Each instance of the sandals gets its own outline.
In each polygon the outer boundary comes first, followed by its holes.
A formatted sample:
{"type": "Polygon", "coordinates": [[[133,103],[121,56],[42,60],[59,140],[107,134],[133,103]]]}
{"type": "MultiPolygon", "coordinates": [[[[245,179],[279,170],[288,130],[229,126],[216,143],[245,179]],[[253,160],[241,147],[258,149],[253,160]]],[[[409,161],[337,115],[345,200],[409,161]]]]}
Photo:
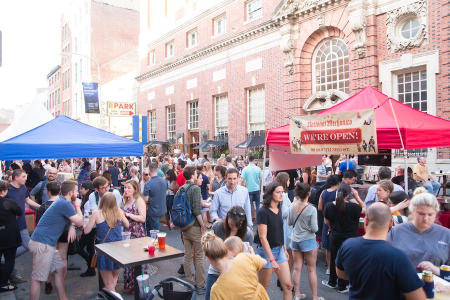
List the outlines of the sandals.
{"type": "Polygon", "coordinates": [[[300,294],[300,297],[298,297],[294,296],[294,299],[297,300],[301,300],[306,298],[306,294],[300,294]]]}
{"type": "Polygon", "coordinates": [[[11,291],[13,291],[17,289],[18,288],[11,285],[7,285],[9,286],[1,287],[0,289],[0,293],[11,291]]]}

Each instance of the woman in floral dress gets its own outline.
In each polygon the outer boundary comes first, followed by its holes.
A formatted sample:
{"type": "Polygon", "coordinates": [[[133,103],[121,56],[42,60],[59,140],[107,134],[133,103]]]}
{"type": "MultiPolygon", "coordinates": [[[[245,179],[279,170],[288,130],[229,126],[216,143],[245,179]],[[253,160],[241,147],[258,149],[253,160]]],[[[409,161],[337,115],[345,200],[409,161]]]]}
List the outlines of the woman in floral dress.
{"type": "MultiPolygon", "coordinates": [[[[138,238],[146,236],[144,228],[144,223],[146,219],[146,206],[141,194],[138,183],[134,180],[127,180],[124,185],[124,191],[122,209],[124,212],[125,216],[129,221],[130,224],[128,229],[124,228],[124,232],[131,232],[131,239],[138,238]]],[[[130,294],[134,294],[134,278],[135,276],[133,268],[125,268],[124,273],[124,292],[130,294]]],[[[143,272],[147,271],[146,265],[143,266],[143,272]]]]}

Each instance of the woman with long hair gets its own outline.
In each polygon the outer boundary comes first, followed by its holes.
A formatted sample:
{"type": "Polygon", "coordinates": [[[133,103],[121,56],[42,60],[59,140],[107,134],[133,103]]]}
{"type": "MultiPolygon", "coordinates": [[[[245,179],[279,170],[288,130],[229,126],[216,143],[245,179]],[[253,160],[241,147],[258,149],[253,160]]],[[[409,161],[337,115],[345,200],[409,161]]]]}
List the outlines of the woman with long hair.
{"type": "MultiPolygon", "coordinates": [[[[122,209],[126,218],[128,219],[129,223],[129,228],[124,228],[123,232],[131,232],[131,239],[145,237],[146,235],[144,227],[144,223],[146,219],[146,205],[140,192],[139,186],[137,182],[133,180],[127,180],[124,185],[124,189],[122,209]]],[[[126,268],[124,271],[124,293],[134,294],[134,280],[135,276],[133,268],[126,268]]],[[[144,265],[142,270],[146,271],[146,265],[144,265]]]]}
{"type": "Polygon", "coordinates": [[[131,168],[130,173],[130,180],[132,180],[136,182],[138,184],[140,183],[140,179],[139,172],[137,169],[133,168],[131,168]]]}
{"type": "MultiPolygon", "coordinates": [[[[122,240],[122,224],[125,228],[129,228],[129,222],[122,210],[121,211],[117,205],[115,195],[111,192],[106,192],[101,199],[99,209],[94,211],[91,216],[88,223],[84,229],[84,233],[87,234],[91,231],[95,223],[97,226],[97,243],[107,243],[122,240]]],[[[120,273],[120,266],[116,264],[100,253],[98,253],[97,263],[97,267],[99,270],[106,288],[111,291],[115,291],[118,277],[120,273]]]]}
{"type": "MultiPolygon", "coordinates": [[[[288,263],[289,267],[289,271],[291,272],[293,267],[294,262],[294,258],[292,254],[291,246],[291,242],[292,228],[288,224],[288,219],[291,203],[288,196],[288,187],[290,183],[289,175],[285,172],[281,172],[277,174],[274,180],[283,186],[283,199],[281,207],[283,220],[284,243],[286,248],[289,255],[288,263]]],[[[281,288],[280,282],[277,279],[277,286],[281,288]]]]}
{"type": "Polygon", "coordinates": [[[207,232],[202,238],[202,248],[208,261],[209,261],[212,267],[218,271],[220,275],[211,290],[211,299],[244,299],[269,300],[267,293],[262,285],[258,281],[256,274],[267,262],[262,258],[254,254],[242,253],[237,254],[234,258],[230,257],[230,251],[222,239],[211,232],[207,232]]]}
{"type": "MultiPolygon", "coordinates": [[[[253,243],[253,233],[251,229],[247,226],[247,220],[246,215],[244,209],[240,206],[233,206],[227,213],[226,217],[214,223],[212,230],[216,236],[224,240],[230,237],[237,237],[243,242],[247,242],[251,246],[253,243]]],[[[206,283],[206,289],[205,300],[209,300],[211,288],[216,281],[219,276],[220,272],[211,265],[210,266],[208,272],[206,283]]]]}
{"type": "MultiPolygon", "coordinates": [[[[96,276],[95,268],[91,268],[91,261],[93,256],[95,252],[95,244],[96,228],[93,228],[89,234],[83,232],[79,241],[80,251],[77,253],[85,260],[87,264],[87,271],[79,275],[81,277],[96,276]],[[86,246],[86,252],[84,249],[86,246]]],[[[89,195],[95,191],[94,187],[91,181],[85,181],[81,184],[80,191],[80,195],[82,200],[81,209],[83,213],[84,217],[84,225],[86,225],[89,220],[91,211],[89,201],[89,195]]]]}
{"type": "Polygon", "coordinates": [[[177,177],[174,171],[175,170],[170,169],[166,171],[165,180],[166,180],[168,187],[168,191],[166,197],[166,202],[168,215],[170,219],[170,226],[172,227],[174,226],[171,219],[171,214],[175,192],[176,184],[176,179],[177,177]]]}
{"type": "Polygon", "coordinates": [[[34,166],[33,171],[34,171],[38,174],[41,181],[44,179],[45,173],[46,171],[43,166],[41,160],[36,160],[33,162],[34,166]]]}
{"type": "Polygon", "coordinates": [[[5,230],[0,230],[0,257],[4,256],[5,260],[0,274],[0,293],[15,290],[18,288],[8,284],[8,281],[14,268],[16,251],[21,244],[22,241],[16,218],[23,214],[22,210],[15,201],[6,197],[7,193],[8,193],[10,184],[6,181],[1,180],[0,183],[0,226],[5,230]]]}
{"type": "Polygon", "coordinates": [[[293,231],[291,245],[293,253],[295,265],[294,269],[293,278],[295,293],[295,300],[304,299],[306,295],[300,293],[300,286],[302,269],[304,260],[306,260],[308,274],[309,284],[312,292],[313,300],[324,299],[318,296],[316,265],[317,257],[317,250],[316,233],[318,229],[317,212],[316,208],[307,201],[311,193],[311,187],[305,183],[297,183],[294,191],[295,195],[295,200],[292,204],[289,213],[288,224],[293,227],[293,231]]]}
{"type": "Polygon", "coordinates": [[[283,290],[283,299],[286,300],[292,299],[292,288],[289,269],[288,260],[289,255],[284,244],[284,237],[281,204],[283,200],[283,186],[277,182],[273,182],[268,185],[263,197],[263,205],[259,210],[256,216],[258,231],[255,237],[255,241],[258,245],[256,253],[267,261],[267,265],[259,271],[258,275],[260,283],[267,289],[273,272],[276,273],[283,290]]]}
{"type": "Polygon", "coordinates": [[[337,277],[335,263],[338,251],[343,242],[349,238],[356,237],[358,236],[359,219],[361,215],[365,210],[364,202],[353,194],[358,204],[353,203],[348,201],[349,194],[352,194],[352,189],[347,184],[341,184],[337,191],[336,200],[327,204],[325,207],[324,214],[325,222],[331,230],[330,237],[330,274],[328,282],[327,280],[322,281],[323,285],[333,289],[337,287],[339,292],[343,293],[348,291],[347,285],[349,284],[348,280],[344,280],[337,277]]]}
{"type": "Polygon", "coordinates": [[[307,183],[309,185],[311,185],[312,175],[311,177],[312,170],[311,172],[311,167],[305,167],[307,168],[302,168],[300,180],[300,182],[307,183]]]}
{"type": "MultiPolygon", "coordinates": [[[[325,184],[329,187],[323,191],[319,197],[318,210],[319,212],[323,212],[324,208],[328,203],[333,202],[336,198],[336,193],[339,186],[341,182],[341,178],[337,175],[332,175],[327,178],[325,184]]],[[[322,234],[322,238],[321,240],[322,246],[325,250],[327,267],[326,275],[330,275],[330,246],[329,229],[325,221],[323,221],[322,234]]],[[[322,220],[322,217],[319,219],[322,220]]]]}
{"type": "Polygon", "coordinates": [[[111,176],[112,176],[111,172],[107,171],[104,171],[102,176],[106,178],[108,182],[110,187],[113,187],[112,182],[111,176]]]}
{"type": "Polygon", "coordinates": [[[203,172],[208,178],[210,182],[213,182],[215,175],[212,169],[211,164],[211,163],[207,161],[205,162],[204,163],[204,168],[203,172]]]}
{"type": "Polygon", "coordinates": [[[212,196],[214,196],[214,192],[220,188],[226,185],[225,179],[226,167],[222,166],[216,166],[214,169],[214,174],[215,176],[213,180],[211,186],[210,184],[210,189],[209,194],[212,196]]]}
{"type": "Polygon", "coordinates": [[[390,196],[393,192],[394,191],[394,187],[393,183],[389,180],[383,180],[378,183],[377,188],[375,193],[377,197],[378,201],[390,206],[391,213],[396,216],[400,215],[399,211],[404,209],[407,208],[410,203],[411,202],[407,199],[406,199],[394,205],[393,206],[390,200],[390,196]]]}

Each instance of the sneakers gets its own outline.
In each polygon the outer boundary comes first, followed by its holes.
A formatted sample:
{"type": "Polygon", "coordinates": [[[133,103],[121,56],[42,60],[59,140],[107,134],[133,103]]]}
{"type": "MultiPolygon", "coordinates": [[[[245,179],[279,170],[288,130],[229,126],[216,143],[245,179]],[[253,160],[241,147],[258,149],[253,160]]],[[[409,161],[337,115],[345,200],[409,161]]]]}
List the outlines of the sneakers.
{"type": "Polygon", "coordinates": [[[198,288],[197,286],[196,290],[198,295],[204,295],[206,292],[206,286],[202,288],[198,288]]]}
{"type": "Polygon", "coordinates": [[[330,275],[330,270],[328,268],[326,271],[326,275],[330,275]]]}
{"type": "Polygon", "coordinates": [[[182,264],[179,269],[178,272],[178,274],[183,275],[185,275],[184,266],[183,264],[182,264]]]}
{"type": "Polygon", "coordinates": [[[45,294],[51,294],[52,290],[52,286],[51,282],[46,282],[45,285],[45,294]]]}
{"type": "Polygon", "coordinates": [[[27,282],[27,279],[23,277],[19,274],[18,273],[14,275],[13,274],[10,278],[10,281],[13,283],[22,283],[27,282]]]}
{"type": "Polygon", "coordinates": [[[85,277],[96,276],[96,272],[95,269],[91,268],[88,268],[86,271],[86,272],[80,274],[80,277],[85,277]]]}
{"type": "Polygon", "coordinates": [[[338,290],[338,292],[343,294],[344,293],[348,293],[349,291],[348,285],[344,290],[338,290]]]}
{"type": "Polygon", "coordinates": [[[322,285],[326,286],[327,287],[332,289],[336,289],[336,286],[331,286],[328,282],[327,280],[323,280],[322,282],[321,280],[322,285]]]}

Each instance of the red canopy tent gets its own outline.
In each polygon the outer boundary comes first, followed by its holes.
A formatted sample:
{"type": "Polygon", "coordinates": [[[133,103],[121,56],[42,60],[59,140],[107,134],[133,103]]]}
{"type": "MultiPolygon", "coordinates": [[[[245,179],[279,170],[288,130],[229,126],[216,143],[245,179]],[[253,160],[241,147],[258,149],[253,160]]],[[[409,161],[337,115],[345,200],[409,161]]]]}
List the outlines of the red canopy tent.
{"type": "MultiPolygon", "coordinates": [[[[335,113],[375,108],[376,116],[377,139],[378,149],[403,149],[399,135],[393,111],[394,111],[402,137],[404,145],[404,149],[409,149],[443,147],[450,145],[450,121],[433,116],[415,109],[391,98],[372,87],[366,87],[355,95],[329,109],[323,111],[318,114],[335,113]]],[[[266,144],[271,145],[290,146],[289,139],[289,134],[290,124],[279,127],[266,130],[266,144]]]]}

